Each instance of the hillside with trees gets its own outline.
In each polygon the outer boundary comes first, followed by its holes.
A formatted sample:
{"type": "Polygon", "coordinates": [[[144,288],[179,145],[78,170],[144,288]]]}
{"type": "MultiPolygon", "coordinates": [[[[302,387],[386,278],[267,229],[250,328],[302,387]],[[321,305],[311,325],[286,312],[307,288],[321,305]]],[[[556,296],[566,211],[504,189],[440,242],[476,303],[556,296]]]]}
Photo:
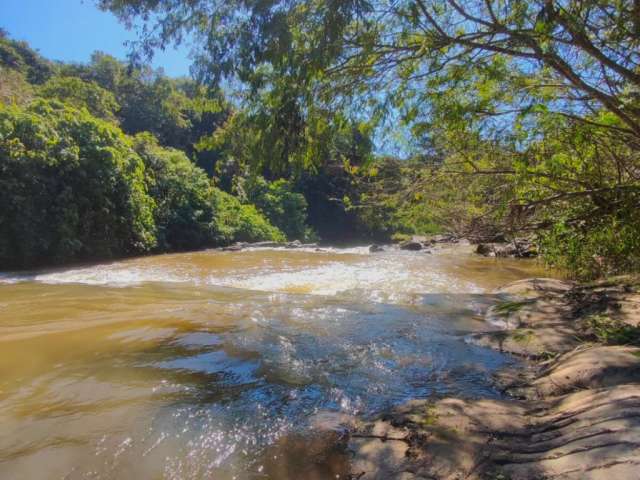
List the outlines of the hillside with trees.
{"type": "Polygon", "coordinates": [[[583,278],[634,271],[640,267],[640,233],[638,136],[640,132],[639,27],[637,7],[634,2],[511,2],[401,1],[295,2],[269,1],[194,2],[103,0],[98,4],[124,21],[147,25],[127,64],[98,51],[88,64],[55,64],[5,34],[0,43],[2,117],[2,204],[2,256],[4,266],[14,266],[222,245],[241,239],[319,239],[330,242],[387,240],[413,234],[448,232],[478,238],[527,236],[535,240],[546,261],[583,278]],[[173,79],[144,65],[149,55],[187,36],[194,41],[193,79],[173,79]],[[60,218],[58,232],[26,234],[53,216],[60,218]],[[79,218],[97,218],[115,245],[92,241],[106,234],[79,218]],[[82,190],[93,181],[103,189],[82,190]],[[226,208],[227,225],[219,217],[226,208]]]}

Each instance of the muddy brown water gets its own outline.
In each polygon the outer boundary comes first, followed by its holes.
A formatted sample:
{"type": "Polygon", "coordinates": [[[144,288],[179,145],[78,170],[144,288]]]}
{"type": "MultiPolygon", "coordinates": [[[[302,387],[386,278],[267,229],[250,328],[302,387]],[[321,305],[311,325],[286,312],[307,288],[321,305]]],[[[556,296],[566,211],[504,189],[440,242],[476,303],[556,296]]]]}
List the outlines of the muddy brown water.
{"type": "Polygon", "coordinates": [[[480,315],[496,298],[488,292],[500,285],[521,278],[550,274],[534,261],[486,259],[473,255],[467,246],[437,248],[433,253],[393,251],[369,254],[367,248],[329,249],[324,251],[263,249],[238,252],[207,251],[195,253],[163,255],[63,270],[0,275],[0,479],[171,479],[334,478],[341,475],[341,467],[309,467],[315,462],[309,438],[324,420],[353,415],[370,416],[412,398],[435,398],[447,395],[499,398],[488,379],[495,370],[515,361],[510,357],[465,343],[466,334],[490,328],[480,315]],[[294,465],[283,473],[281,464],[294,465]]]}

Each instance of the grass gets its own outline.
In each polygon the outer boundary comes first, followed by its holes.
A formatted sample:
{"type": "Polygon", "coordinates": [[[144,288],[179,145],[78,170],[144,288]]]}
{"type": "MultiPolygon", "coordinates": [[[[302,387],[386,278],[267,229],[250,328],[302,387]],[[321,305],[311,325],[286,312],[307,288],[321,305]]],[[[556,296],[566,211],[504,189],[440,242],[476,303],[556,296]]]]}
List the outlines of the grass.
{"type": "Polygon", "coordinates": [[[525,300],[521,301],[504,301],[499,303],[495,305],[494,309],[497,314],[503,316],[507,316],[518,311],[527,305],[531,304],[536,300],[525,300]]]}
{"type": "Polygon", "coordinates": [[[611,318],[605,315],[595,314],[587,318],[586,324],[588,328],[593,334],[599,342],[609,345],[640,345],[640,328],[625,323],[611,318]]]}
{"type": "Polygon", "coordinates": [[[424,416],[418,422],[422,427],[426,427],[435,425],[438,419],[437,410],[435,404],[428,404],[425,408],[425,412],[424,416]]]}
{"type": "Polygon", "coordinates": [[[527,330],[519,329],[512,332],[511,337],[515,342],[523,344],[528,343],[532,340],[534,334],[532,330],[527,330]]]}

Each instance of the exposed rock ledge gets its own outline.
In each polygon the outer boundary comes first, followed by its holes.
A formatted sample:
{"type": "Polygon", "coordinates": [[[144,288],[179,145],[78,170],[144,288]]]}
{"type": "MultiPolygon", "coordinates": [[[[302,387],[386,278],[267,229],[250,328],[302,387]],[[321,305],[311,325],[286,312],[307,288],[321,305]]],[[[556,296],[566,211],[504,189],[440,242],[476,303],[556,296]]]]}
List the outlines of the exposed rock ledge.
{"type": "Polygon", "coordinates": [[[350,478],[364,480],[381,479],[479,479],[494,480],[585,479],[628,480],[640,478],[640,347],[602,344],[597,340],[607,339],[636,339],[640,318],[640,297],[637,280],[627,278],[585,286],[548,279],[539,279],[517,282],[497,291],[506,299],[488,312],[487,320],[503,325],[504,331],[473,336],[470,341],[533,359],[529,368],[500,374],[498,382],[514,398],[510,400],[463,400],[452,398],[432,402],[412,401],[377,420],[359,426],[350,438],[347,447],[352,456],[350,478]]]}

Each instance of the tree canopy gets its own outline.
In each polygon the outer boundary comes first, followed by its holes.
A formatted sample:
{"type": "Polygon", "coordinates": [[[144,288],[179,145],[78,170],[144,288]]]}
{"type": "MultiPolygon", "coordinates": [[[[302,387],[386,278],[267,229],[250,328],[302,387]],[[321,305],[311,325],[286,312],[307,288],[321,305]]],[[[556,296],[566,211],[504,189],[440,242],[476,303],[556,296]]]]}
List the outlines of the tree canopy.
{"type": "MultiPolygon", "coordinates": [[[[221,80],[242,84],[247,103],[267,115],[260,130],[270,146],[286,142],[270,160],[278,165],[295,165],[298,152],[308,150],[321,135],[318,118],[330,125],[345,112],[375,127],[406,128],[411,155],[421,159],[420,188],[410,190],[437,214],[438,196],[433,190],[434,179],[446,172],[468,187],[466,200],[478,205],[469,226],[499,221],[505,229],[535,231],[548,240],[548,257],[586,275],[596,275],[601,268],[619,271],[624,258],[636,245],[640,123],[640,8],[637,1],[517,0],[360,0],[338,1],[290,0],[175,1],[171,0],[99,0],[100,6],[117,14],[124,22],[142,22],[144,26],[135,52],[142,57],[173,42],[189,39],[194,46],[194,71],[200,79],[215,84],[221,80]],[[468,176],[492,177],[483,182],[468,176]]],[[[370,191],[357,194],[372,205],[403,182],[376,181],[358,174],[362,187],[370,191]]],[[[396,200],[406,194],[406,188],[393,196],[396,200]]]]}

